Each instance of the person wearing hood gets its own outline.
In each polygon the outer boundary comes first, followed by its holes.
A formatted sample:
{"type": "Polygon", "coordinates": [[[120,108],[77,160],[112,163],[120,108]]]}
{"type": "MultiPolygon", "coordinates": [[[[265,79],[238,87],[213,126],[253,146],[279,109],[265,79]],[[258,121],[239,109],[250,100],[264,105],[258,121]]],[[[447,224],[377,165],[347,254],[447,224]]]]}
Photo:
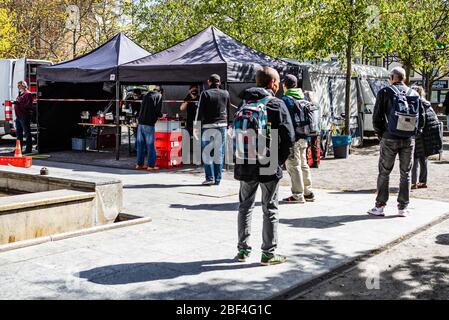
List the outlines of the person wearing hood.
{"type": "MultiPolygon", "coordinates": [[[[289,156],[294,140],[294,132],[289,112],[283,101],[275,97],[280,85],[280,76],[274,68],[264,67],[256,73],[256,87],[245,90],[240,96],[244,102],[236,114],[243,110],[247,104],[251,104],[259,106],[262,104],[270,134],[266,133],[266,142],[270,144],[268,153],[270,160],[268,164],[259,159],[253,162],[248,161],[243,163],[236,162],[234,177],[240,181],[240,198],[238,221],[238,252],[237,259],[242,262],[246,262],[251,252],[250,241],[252,213],[255,205],[255,198],[259,185],[262,191],[262,207],[264,215],[263,222],[263,239],[261,264],[265,266],[279,264],[286,261],[286,257],[275,254],[278,244],[278,236],[277,231],[279,222],[278,203],[278,196],[279,184],[283,174],[281,167],[289,156]]],[[[238,117],[234,117],[234,131],[236,127],[238,117]]]]}
{"type": "Polygon", "coordinates": [[[313,202],[315,199],[312,189],[312,182],[311,171],[307,159],[307,151],[308,145],[307,136],[299,129],[300,112],[299,108],[301,108],[299,101],[305,98],[303,91],[298,86],[298,79],[293,75],[288,74],[283,81],[284,96],[282,99],[286,105],[290,113],[295,131],[295,143],[291,154],[286,163],[287,170],[291,178],[292,186],[292,195],[282,201],[289,203],[298,203],[313,202]]]}

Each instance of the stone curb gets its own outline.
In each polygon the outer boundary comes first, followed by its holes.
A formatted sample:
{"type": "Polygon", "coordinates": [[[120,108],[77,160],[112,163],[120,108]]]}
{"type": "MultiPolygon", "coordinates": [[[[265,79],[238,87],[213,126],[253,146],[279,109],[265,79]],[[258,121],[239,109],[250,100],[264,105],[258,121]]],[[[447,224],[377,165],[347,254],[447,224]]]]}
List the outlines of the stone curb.
{"type": "Polygon", "coordinates": [[[14,243],[4,245],[0,245],[0,253],[43,244],[43,243],[54,242],[77,237],[93,234],[116,229],[123,228],[127,227],[151,222],[153,218],[141,218],[137,219],[108,225],[94,227],[86,229],[43,237],[38,238],[34,239],[21,241],[14,243]]]}

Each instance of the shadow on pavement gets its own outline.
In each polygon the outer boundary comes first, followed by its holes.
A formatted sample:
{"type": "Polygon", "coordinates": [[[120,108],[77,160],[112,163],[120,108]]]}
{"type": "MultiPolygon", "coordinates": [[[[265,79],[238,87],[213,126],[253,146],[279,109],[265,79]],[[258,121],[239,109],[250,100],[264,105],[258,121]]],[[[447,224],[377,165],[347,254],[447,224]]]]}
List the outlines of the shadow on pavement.
{"type": "MultiPolygon", "coordinates": [[[[238,211],[239,207],[239,203],[213,203],[209,204],[188,205],[182,204],[172,204],[171,203],[170,208],[178,209],[195,210],[201,211],[199,210],[208,211],[238,211]]],[[[256,202],[255,206],[261,206],[261,202],[256,202]]]]}
{"type": "Polygon", "coordinates": [[[375,217],[367,214],[365,215],[353,215],[331,216],[320,216],[307,218],[287,219],[280,219],[280,223],[288,225],[291,227],[299,228],[322,229],[328,229],[343,226],[347,223],[359,221],[374,220],[382,220],[400,218],[397,216],[375,217]]]}
{"type": "Polygon", "coordinates": [[[442,245],[449,245],[449,234],[442,234],[437,236],[436,243],[442,245]]]}
{"type": "Polygon", "coordinates": [[[314,288],[303,295],[298,299],[317,300],[329,299],[336,300],[402,300],[406,299],[411,300],[419,299],[424,300],[447,300],[449,296],[449,281],[447,275],[449,272],[449,266],[447,262],[447,257],[439,256],[433,256],[429,259],[415,258],[409,258],[397,265],[392,265],[386,270],[376,270],[376,265],[369,268],[360,266],[349,273],[343,275],[338,278],[318,287],[314,288]],[[367,283],[376,283],[378,280],[378,288],[374,289],[368,288],[367,283]]]}
{"type": "Polygon", "coordinates": [[[134,185],[124,185],[123,188],[126,189],[168,189],[172,188],[189,187],[203,187],[200,182],[199,184],[154,184],[134,185]]]}
{"type": "Polygon", "coordinates": [[[80,272],[79,277],[97,284],[108,285],[120,285],[134,283],[140,283],[158,280],[173,279],[183,276],[190,275],[198,275],[205,272],[225,270],[249,269],[251,268],[260,267],[260,263],[246,264],[239,263],[235,260],[231,259],[225,259],[221,260],[215,260],[192,262],[182,262],[178,263],[172,262],[159,262],[137,263],[106,266],[80,272]],[[94,276],[108,271],[112,269],[116,272],[105,277],[97,278],[94,276]]]}

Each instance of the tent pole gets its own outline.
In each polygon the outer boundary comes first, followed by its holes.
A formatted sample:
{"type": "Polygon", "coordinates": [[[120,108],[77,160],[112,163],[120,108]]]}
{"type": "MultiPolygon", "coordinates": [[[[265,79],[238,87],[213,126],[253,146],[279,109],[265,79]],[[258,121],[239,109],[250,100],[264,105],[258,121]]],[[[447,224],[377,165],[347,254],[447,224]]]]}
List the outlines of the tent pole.
{"type": "Polygon", "coordinates": [[[116,83],[116,115],[115,119],[116,123],[116,160],[119,161],[120,157],[120,83],[118,80],[116,83]]]}

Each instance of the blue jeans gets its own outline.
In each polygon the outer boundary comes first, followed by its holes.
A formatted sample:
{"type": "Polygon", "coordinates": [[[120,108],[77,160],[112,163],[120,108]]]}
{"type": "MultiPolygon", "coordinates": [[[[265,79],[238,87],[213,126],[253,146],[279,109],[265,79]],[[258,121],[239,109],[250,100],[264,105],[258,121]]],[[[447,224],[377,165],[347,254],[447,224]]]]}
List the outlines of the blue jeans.
{"type": "Polygon", "coordinates": [[[208,181],[214,181],[218,184],[221,182],[225,156],[225,144],[226,134],[227,130],[226,127],[219,127],[221,128],[206,129],[202,129],[202,145],[203,159],[205,171],[206,179],[208,181]],[[214,154],[217,150],[218,154],[214,154]]]}
{"type": "Polygon", "coordinates": [[[156,158],[157,156],[154,142],[155,140],[155,127],[146,125],[139,125],[137,135],[137,164],[140,166],[144,166],[145,158],[145,146],[147,149],[148,162],[147,166],[154,169],[156,162],[156,158]]]}
{"type": "Polygon", "coordinates": [[[30,119],[25,117],[17,117],[15,121],[16,125],[16,134],[17,140],[19,140],[21,144],[21,147],[23,147],[23,139],[25,133],[26,143],[26,153],[31,153],[32,151],[32,143],[31,124],[30,119]]]}

